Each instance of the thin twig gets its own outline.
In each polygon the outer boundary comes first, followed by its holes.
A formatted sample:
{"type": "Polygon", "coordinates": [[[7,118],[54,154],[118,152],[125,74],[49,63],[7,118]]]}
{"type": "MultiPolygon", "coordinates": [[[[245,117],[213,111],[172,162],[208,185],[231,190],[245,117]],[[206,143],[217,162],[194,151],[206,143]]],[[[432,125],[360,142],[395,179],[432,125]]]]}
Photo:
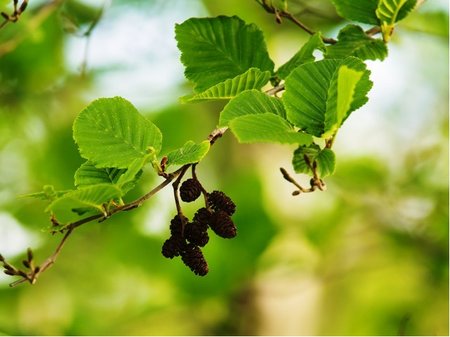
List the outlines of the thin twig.
{"type": "MultiPolygon", "coordinates": [[[[280,170],[282,174],[284,179],[291,183],[298,188],[299,191],[304,193],[313,192],[311,191],[313,190],[302,187],[296,180],[292,178],[289,174],[284,168],[280,168],[280,170]]],[[[294,194],[292,195],[297,195],[300,193],[295,193],[298,191],[296,191],[292,193],[294,194]]]]}
{"type": "Polygon", "coordinates": [[[264,92],[268,95],[272,96],[277,94],[277,93],[282,91],[285,90],[285,85],[286,84],[282,83],[264,92]]]}
{"type": "Polygon", "coordinates": [[[210,145],[213,145],[216,141],[218,139],[222,137],[228,129],[228,127],[221,127],[223,128],[218,128],[212,131],[207,138],[208,141],[209,139],[210,145]]]}
{"type": "Polygon", "coordinates": [[[381,33],[381,27],[377,26],[375,26],[365,31],[365,33],[366,35],[371,37],[379,33],[381,33]]]}
{"type": "MultiPolygon", "coordinates": [[[[310,28],[298,19],[291,13],[283,9],[279,9],[274,7],[273,5],[268,3],[267,0],[256,0],[256,2],[264,8],[267,12],[271,14],[275,14],[277,22],[281,24],[281,18],[286,18],[292,22],[310,35],[314,35],[315,31],[310,28]]],[[[321,37],[323,42],[329,44],[334,44],[338,41],[332,38],[321,37]]]]}
{"type": "Polygon", "coordinates": [[[182,168],[179,169],[165,176],[166,179],[160,184],[143,196],[134,201],[117,208],[112,210],[109,215],[112,215],[121,211],[128,211],[135,208],[139,207],[147,200],[171,183],[180,173],[182,169],[182,168]]]}
{"type": "Polygon", "coordinates": [[[180,217],[182,215],[182,211],[179,199],[178,190],[178,188],[182,178],[188,169],[191,165],[192,164],[188,164],[181,167],[183,168],[180,169],[180,173],[177,178],[172,184],[173,188],[175,204],[176,204],[177,213],[180,217]]]}
{"type": "Polygon", "coordinates": [[[145,201],[154,195],[169,184],[181,173],[183,168],[181,168],[168,175],[164,181],[149,192],[148,193],[132,202],[116,208],[109,212],[106,216],[103,214],[99,214],[93,215],[69,224],[64,227],[65,234],[56,248],[52,255],[47,258],[39,267],[39,271],[33,274],[29,273],[24,275],[23,278],[16,281],[10,284],[11,288],[27,281],[33,284],[37,281],[38,276],[54,264],[61,251],[70,235],[72,234],[75,229],[87,223],[97,220],[102,221],[111,216],[122,211],[126,211],[140,206],[145,201]]]}
{"type": "MultiPolygon", "coordinates": [[[[33,285],[41,274],[53,265],[60,254],[67,240],[74,231],[77,228],[87,223],[97,220],[100,222],[105,220],[117,213],[130,210],[141,206],[145,201],[149,199],[161,190],[173,182],[173,186],[175,195],[175,200],[177,204],[177,210],[180,215],[181,213],[181,209],[178,197],[178,187],[182,177],[190,167],[196,164],[186,164],[175,171],[165,175],[165,180],[143,196],[129,203],[117,207],[113,209],[106,214],[96,214],[66,225],[62,230],[65,232],[63,237],[52,254],[39,266],[32,269],[31,273],[26,273],[20,270],[16,270],[14,276],[20,276],[20,279],[10,284],[11,288],[28,281],[33,285]]],[[[213,130],[209,135],[207,139],[210,141],[211,145],[226,132],[228,128],[224,127],[213,130]]],[[[0,254],[1,259],[0,260],[4,266],[6,265],[10,266],[0,254]]],[[[57,222],[53,217],[51,222],[57,222]]]]}
{"type": "Polygon", "coordinates": [[[336,137],[337,131],[334,135],[329,138],[328,137],[325,141],[325,148],[330,149],[331,149],[334,143],[336,137]]]}
{"type": "Polygon", "coordinates": [[[35,284],[40,274],[42,273],[54,264],[57,258],[65,244],[68,238],[72,233],[74,229],[72,228],[67,231],[58,245],[52,255],[45,260],[38,268],[38,272],[31,272],[30,274],[26,274],[23,278],[11,283],[9,287],[14,287],[27,281],[29,281],[31,284],[35,284]]]}
{"type": "MultiPolygon", "coordinates": [[[[42,6],[34,15],[30,20],[26,21],[24,26],[27,32],[33,32],[62,4],[64,0],[52,0],[42,6]]],[[[18,35],[7,41],[3,42],[0,46],[0,57],[14,50],[22,41],[26,39],[28,35],[24,33],[18,35]]]]}
{"type": "Polygon", "coordinates": [[[13,0],[13,5],[14,9],[12,14],[8,14],[4,12],[0,13],[4,20],[0,25],[0,30],[4,27],[9,23],[16,23],[23,12],[24,12],[28,5],[28,0],[23,0],[20,6],[18,8],[18,0],[13,0]]]}
{"type": "Polygon", "coordinates": [[[107,6],[108,1],[104,1],[102,6],[98,12],[97,15],[88,28],[83,34],[83,37],[86,39],[85,44],[84,51],[83,60],[80,67],[81,77],[85,77],[87,70],[87,63],[89,51],[91,37],[92,33],[100,21],[105,11],[107,6]]]}
{"type": "Polygon", "coordinates": [[[299,189],[295,191],[291,194],[294,195],[298,195],[302,193],[309,193],[314,192],[317,188],[322,191],[323,191],[327,188],[326,187],[323,181],[317,176],[316,169],[311,166],[311,170],[313,171],[314,176],[311,180],[311,187],[309,188],[305,188],[303,187],[292,177],[289,174],[284,168],[280,168],[280,172],[282,173],[284,179],[291,183],[299,189]]]}

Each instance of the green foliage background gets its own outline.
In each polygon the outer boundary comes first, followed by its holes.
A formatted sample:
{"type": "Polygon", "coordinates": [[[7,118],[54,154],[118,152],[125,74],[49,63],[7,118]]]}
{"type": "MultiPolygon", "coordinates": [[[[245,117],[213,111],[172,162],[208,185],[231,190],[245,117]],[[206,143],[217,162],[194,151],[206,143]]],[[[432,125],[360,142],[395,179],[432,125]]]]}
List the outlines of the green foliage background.
{"type": "MultiPolygon", "coordinates": [[[[198,168],[199,177],[209,190],[222,189],[239,205],[235,218],[239,235],[233,240],[212,239],[204,251],[211,270],[206,278],[195,277],[179,260],[169,261],[161,256],[161,245],[168,236],[168,224],[175,211],[169,187],[141,208],[115,217],[105,222],[84,225],[72,236],[56,264],[33,286],[8,287],[9,278],[0,278],[0,335],[287,335],[449,335],[448,279],[448,8],[438,9],[427,3],[397,27],[386,61],[369,63],[380,75],[372,80],[387,86],[371,97],[369,107],[352,115],[336,141],[337,166],[335,175],[327,179],[329,191],[292,197],[292,188],[279,174],[278,167],[290,168],[292,147],[273,145],[239,145],[230,133],[216,143],[198,168]],[[406,63],[414,75],[414,83],[384,71],[406,63]],[[364,116],[381,115],[384,122],[368,129],[364,116]],[[412,53],[418,55],[407,62],[412,53]]],[[[43,204],[16,196],[40,190],[45,183],[64,190],[73,187],[73,174],[82,162],[72,138],[72,120],[94,97],[121,95],[138,105],[140,110],[164,132],[164,151],[179,148],[189,139],[200,143],[217,124],[222,103],[178,104],[178,98],[192,90],[181,79],[183,70],[178,60],[179,78],[172,79],[163,92],[158,87],[166,75],[145,74],[151,80],[130,97],[121,90],[126,86],[136,87],[129,64],[135,49],[120,53],[121,46],[98,46],[95,37],[111,27],[122,27],[124,35],[139,31],[141,21],[128,20],[142,13],[156,22],[156,35],[170,36],[167,31],[190,16],[238,15],[248,23],[256,23],[263,31],[271,54],[278,66],[289,59],[307,39],[307,35],[286,21],[280,26],[253,1],[166,1],[114,1],[92,33],[85,77],[80,75],[82,53],[74,54],[73,43],[83,46],[83,40],[73,34],[77,24],[83,33],[99,11],[81,1],[71,0],[38,22],[39,0],[19,20],[0,31],[0,253],[20,261],[28,245],[35,248],[37,261],[49,255],[59,240],[43,231],[49,223],[43,204]],[[97,63],[92,57],[97,47],[114,49],[123,59],[123,64],[97,63]],[[105,86],[102,77],[116,73],[117,86],[105,86]],[[118,24],[126,19],[130,27],[118,24]]],[[[291,8],[310,26],[334,38],[343,24],[329,1],[294,1],[291,8]]],[[[146,192],[158,183],[154,175],[147,172],[129,200],[146,192]]],[[[145,30],[141,35],[129,36],[134,47],[154,42],[145,30]]],[[[186,209],[190,215],[197,209],[189,205],[186,209]]],[[[2,8],[9,9],[7,1],[1,1],[2,8]]]]}

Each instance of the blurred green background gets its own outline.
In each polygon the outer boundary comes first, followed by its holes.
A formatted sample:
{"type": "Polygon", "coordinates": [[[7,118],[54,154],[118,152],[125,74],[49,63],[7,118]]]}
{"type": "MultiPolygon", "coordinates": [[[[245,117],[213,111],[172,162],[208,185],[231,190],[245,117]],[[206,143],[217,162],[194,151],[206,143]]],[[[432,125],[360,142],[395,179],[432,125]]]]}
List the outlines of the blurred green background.
{"type": "MultiPolygon", "coordinates": [[[[448,124],[448,1],[432,0],[398,25],[385,62],[368,62],[374,84],[368,105],[351,115],[336,140],[337,174],[327,179],[328,191],[292,197],[292,187],[279,174],[279,166],[291,170],[291,147],[274,145],[239,145],[230,133],[221,139],[198,167],[199,177],[208,190],[221,189],[231,196],[238,206],[235,218],[239,235],[231,241],[212,237],[204,252],[211,270],[205,278],[196,277],[179,261],[162,258],[161,245],[168,236],[168,223],[175,213],[171,189],[164,190],[138,210],[116,216],[103,223],[90,223],[76,230],[55,265],[41,276],[37,284],[8,288],[11,278],[0,276],[0,335],[449,335],[448,124]]],[[[18,23],[0,29],[0,252],[13,262],[22,260],[27,247],[33,247],[38,262],[49,255],[60,239],[45,232],[49,222],[42,202],[16,198],[21,194],[38,191],[47,183],[58,189],[72,189],[74,172],[82,161],[72,140],[71,127],[76,114],[96,97],[121,95],[131,101],[164,132],[164,152],[179,147],[187,140],[202,141],[215,127],[222,104],[210,103],[180,105],[177,97],[189,93],[192,87],[185,82],[174,37],[174,24],[193,16],[236,15],[259,26],[265,34],[270,54],[279,67],[307,40],[307,35],[288,22],[279,25],[252,0],[189,0],[33,1],[18,23]],[[103,14],[88,38],[84,36],[103,8],[103,14]]],[[[328,1],[291,0],[291,10],[315,30],[320,30],[327,36],[335,36],[344,24],[328,1]]],[[[126,200],[133,200],[159,183],[152,172],[146,172],[139,187],[126,200]]],[[[0,0],[1,9],[10,12],[12,1],[0,0]]],[[[185,208],[191,216],[197,204],[185,208]]]]}

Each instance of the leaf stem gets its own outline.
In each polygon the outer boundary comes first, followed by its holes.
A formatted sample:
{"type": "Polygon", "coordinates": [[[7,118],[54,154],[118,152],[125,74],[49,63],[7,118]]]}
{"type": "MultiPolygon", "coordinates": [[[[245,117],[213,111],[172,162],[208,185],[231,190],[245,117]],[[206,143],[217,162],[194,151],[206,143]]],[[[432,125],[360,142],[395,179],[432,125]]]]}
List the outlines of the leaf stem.
{"type": "Polygon", "coordinates": [[[97,26],[103,16],[104,13],[108,4],[108,7],[111,3],[105,0],[102,6],[98,12],[96,16],[86,31],[82,35],[85,39],[85,43],[82,64],[81,62],[80,71],[81,77],[85,77],[86,76],[87,68],[88,57],[90,45],[90,42],[92,33],[97,26]]]}
{"type": "Polygon", "coordinates": [[[284,83],[282,83],[270,89],[265,91],[266,94],[272,96],[276,95],[277,93],[282,91],[285,90],[285,86],[284,83]]]}
{"type": "Polygon", "coordinates": [[[294,195],[298,195],[302,193],[309,193],[314,192],[318,187],[320,191],[324,191],[326,186],[325,185],[322,180],[318,178],[315,168],[311,166],[311,170],[313,171],[314,176],[311,180],[311,187],[309,188],[305,188],[303,187],[291,176],[289,174],[284,168],[280,167],[280,171],[282,174],[284,179],[291,183],[299,189],[295,191],[291,194],[294,195]]]}
{"type": "Polygon", "coordinates": [[[4,27],[9,23],[16,23],[23,12],[24,12],[28,5],[28,0],[23,0],[19,8],[17,6],[19,1],[15,0],[13,2],[13,10],[12,14],[8,14],[4,12],[0,13],[4,20],[0,25],[0,30],[4,27]]]}
{"type": "Polygon", "coordinates": [[[180,170],[180,172],[176,180],[172,183],[173,188],[175,204],[176,204],[177,213],[180,217],[183,215],[179,199],[178,190],[181,180],[188,169],[192,164],[185,164],[180,170]]]}

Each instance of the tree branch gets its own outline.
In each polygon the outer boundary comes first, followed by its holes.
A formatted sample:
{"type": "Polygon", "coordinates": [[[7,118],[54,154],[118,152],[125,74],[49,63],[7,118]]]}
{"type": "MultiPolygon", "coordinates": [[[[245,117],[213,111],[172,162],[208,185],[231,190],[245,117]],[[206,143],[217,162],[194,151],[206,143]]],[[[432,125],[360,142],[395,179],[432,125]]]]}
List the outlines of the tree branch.
{"type": "MultiPolygon", "coordinates": [[[[286,18],[292,22],[310,35],[314,35],[316,33],[312,29],[307,26],[293,15],[293,14],[289,12],[284,9],[279,9],[275,7],[271,4],[269,4],[267,0],[256,0],[256,2],[262,6],[267,13],[274,14],[278,23],[282,22],[281,18],[286,18]]],[[[329,44],[334,44],[338,41],[332,38],[321,37],[323,42],[329,44]]]]}
{"type": "MultiPolygon", "coordinates": [[[[20,276],[21,278],[11,283],[10,286],[13,287],[28,281],[31,284],[35,284],[39,276],[53,265],[60,254],[65,244],[75,229],[87,223],[97,220],[100,222],[104,221],[114,215],[123,211],[128,211],[141,206],[146,201],[174,181],[173,186],[175,195],[175,199],[177,203],[177,209],[180,213],[180,207],[177,194],[178,186],[184,173],[195,164],[187,164],[168,174],[164,175],[165,180],[143,196],[129,203],[117,207],[113,209],[106,214],[98,214],[90,216],[64,226],[60,231],[64,235],[52,254],[39,266],[31,268],[31,272],[25,272],[10,265],[0,254],[0,261],[3,265],[5,273],[12,276],[20,276]]],[[[229,128],[225,127],[213,130],[207,137],[212,146],[229,128]]],[[[58,225],[57,221],[52,218],[52,223],[58,225]]]]}
{"type": "Polygon", "coordinates": [[[282,91],[285,90],[285,85],[286,84],[282,83],[264,92],[268,95],[273,96],[277,94],[277,93],[282,91]]]}
{"type": "Polygon", "coordinates": [[[103,16],[109,2],[105,1],[104,2],[102,6],[98,12],[95,18],[89,26],[87,30],[82,35],[85,39],[85,43],[83,59],[83,60],[80,67],[81,78],[85,76],[87,71],[87,66],[89,50],[91,37],[92,33],[97,26],[103,16]]]}
{"type": "Polygon", "coordinates": [[[0,25],[0,29],[4,28],[8,23],[14,23],[18,21],[20,16],[24,12],[27,7],[28,3],[28,0],[23,0],[20,6],[18,8],[18,0],[13,0],[13,6],[14,8],[12,14],[7,14],[6,12],[2,12],[0,13],[4,20],[0,25]]]}
{"type": "MultiPolygon", "coordinates": [[[[34,31],[62,4],[64,0],[53,0],[43,4],[40,8],[31,19],[26,21],[26,25],[25,26],[26,30],[30,32],[34,31]]],[[[22,41],[26,39],[27,34],[20,34],[5,42],[0,45],[0,57],[14,50],[22,41]]]]}

